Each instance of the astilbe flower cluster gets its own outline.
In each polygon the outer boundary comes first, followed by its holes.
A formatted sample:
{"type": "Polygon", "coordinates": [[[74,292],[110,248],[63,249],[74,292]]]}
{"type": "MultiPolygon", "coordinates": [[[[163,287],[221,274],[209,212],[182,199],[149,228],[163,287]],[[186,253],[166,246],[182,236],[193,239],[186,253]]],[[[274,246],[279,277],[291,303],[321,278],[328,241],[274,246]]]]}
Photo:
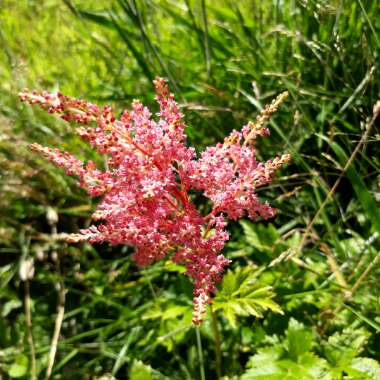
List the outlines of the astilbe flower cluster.
{"type": "Polygon", "coordinates": [[[79,124],[76,131],[82,139],[87,141],[101,154],[107,157],[106,170],[99,170],[92,161],[82,162],[69,153],[35,144],[31,148],[79,179],[79,184],[92,196],[103,197],[92,217],[97,223],[77,234],[70,234],[68,240],[72,242],[87,241],[91,243],[108,242],[112,244],[126,244],[135,247],[134,258],[138,265],[145,266],[172,253],[172,261],[186,265],[187,273],[194,281],[193,322],[199,324],[224,269],[230,262],[221,252],[229,235],[226,229],[227,219],[237,220],[245,215],[252,219],[272,217],[276,211],[266,203],[261,203],[256,192],[257,187],[270,182],[275,171],[291,158],[287,154],[265,162],[257,162],[254,142],[257,136],[266,136],[270,132],[263,126],[287,94],[282,94],[263,110],[255,122],[250,122],[242,128],[241,132],[234,130],[223,142],[207,148],[198,157],[194,148],[185,145],[185,123],[173,96],[162,78],[156,78],[154,83],[159,110],[156,120],[152,118],[151,112],[138,100],[133,101],[131,110],[125,110],[119,119],[115,117],[113,109],[108,106],[99,107],[94,104],[62,95],[25,90],[20,93],[21,100],[40,107],[51,113],[59,114],[62,119],[79,124]],[[212,209],[208,215],[200,215],[189,194],[190,190],[199,190],[211,201],[212,209]]]}

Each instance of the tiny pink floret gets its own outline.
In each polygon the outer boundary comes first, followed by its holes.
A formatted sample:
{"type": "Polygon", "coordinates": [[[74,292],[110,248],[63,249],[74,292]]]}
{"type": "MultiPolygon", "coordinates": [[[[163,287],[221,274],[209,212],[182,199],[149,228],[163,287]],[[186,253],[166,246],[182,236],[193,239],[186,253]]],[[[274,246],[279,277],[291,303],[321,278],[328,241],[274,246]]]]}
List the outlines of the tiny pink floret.
{"type": "Polygon", "coordinates": [[[173,96],[162,78],[156,78],[154,82],[159,110],[155,121],[148,109],[136,99],[132,104],[132,109],[124,111],[118,121],[110,106],[99,107],[91,103],[57,94],[31,92],[27,90],[20,93],[21,100],[40,107],[51,113],[58,113],[62,119],[81,125],[76,130],[79,136],[107,158],[107,171],[98,170],[92,161],[84,163],[68,153],[34,144],[29,147],[64,169],[69,174],[78,176],[80,186],[84,187],[91,196],[103,197],[92,218],[98,223],[69,236],[68,240],[72,242],[87,241],[91,243],[107,242],[113,244],[126,244],[135,247],[134,259],[141,267],[164,258],[171,252],[173,262],[186,265],[187,275],[194,280],[193,323],[200,323],[225,268],[230,262],[221,252],[230,235],[226,232],[227,219],[238,220],[246,215],[252,219],[273,217],[276,211],[266,203],[261,203],[255,189],[271,181],[275,171],[291,158],[288,154],[265,162],[257,162],[254,143],[257,136],[269,135],[268,129],[259,124],[248,123],[240,132],[234,130],[223,142],[207,148],[197,157],[195,149],[185,145],[184,121],[173,96]],[[199,190],[211,201],[212,211],[207,215],[202,215],[191,200],[190,190],[199,190]]]}

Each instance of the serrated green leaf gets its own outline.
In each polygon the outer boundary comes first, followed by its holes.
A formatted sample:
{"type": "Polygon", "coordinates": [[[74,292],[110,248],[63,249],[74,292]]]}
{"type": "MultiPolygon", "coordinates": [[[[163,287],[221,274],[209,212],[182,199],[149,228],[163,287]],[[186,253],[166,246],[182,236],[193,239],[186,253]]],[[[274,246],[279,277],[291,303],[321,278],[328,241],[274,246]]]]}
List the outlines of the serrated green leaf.
{"type": "Polygon", "coordinates": [[[331,336],[329,338],[327,342],[323,343],[324,350],[326,357],[333,366],[340,368],[345,368],[353,359],[355,357],[360,354],[363,346],[366,342],[368,340],[369,334],[366,330],[362,329],[354,329],[348,328],[343,330],[341,333],[337,332],[331,336]]]}
{"type": "Polygon", "coordinates": [[[282,313],[280,306],[273,301],[274,293],[271,286],[266,286],[260,287],[257,277],[262,271],[249,267],[238,268],[234,271],[228,271],[223,280],[221,288],[214,299],[213,304],[215,310],[223,310],[223,314],[226,316],[230,323],[234,326],[236,321],[236,316],[248,316],[251,315],[259,318],[263,318],[263,312],[267,310],[271,310],[278,313],[282,313]]]}
{"type": "Polygon", "coordinates": [[[274,295],[274,293],[272,291],[273,288],[271,286],[267,286],[265,287],[264,287],[256,289],[253,290],[248,288],[247,291],[248,291],[246,295],[252,297],[262,297],[264,296],[269,297],[274,295]]]}
{"type": "Polygon", "coordinates": [[[227,309],[225,310],[224,310],[223,314],[234,329],[235,328],[237,327],[236,319],[237,321],[236,314],[232,309],[227,309]]]}
{"type": "Polygon", "coordinates": [[[253,225],[254,224],[248,221],[243,220],[239,222],[243,229],[245,237],[248,243],[258,249],[262,249],[264,248],[261,243],[258,235],[254,229],[253,225]]]}
{"type": "Polygon", "coordinates": [[[241,380],[255,380],[276,379],[281,380],[285,379],[290,380],[332,380],[332,376],[330,372],[329,367],[326,361],[311,353],[306,353],[299,357],[297,361],[283,358],[284,353],[280,347],[281,346],[275,346],[268,349],[263,349],[249,359],[248,366],[248,370],[241,376],[241,380]]]}
{"type": "Polygon", "coordinates": [[[252,315],[258,318],[262,318],[263,316],[261,312],[254,306],[256,306],[253,301],[247,300],[242,300],[243,303],[248,315],[252,315]]]}
{"type": "Polygon", "coordinates": [[[228,307],[233,310],[234,310],[235,314],[243,316],[249,315],[247,310],[244,306],[244,301],[246,300],[230,300],[229,303],[228,307]]]}
{"type": "Polygon", "coordinates": [[[349,369],[347,371],[348,374],[352,374],[354,373],[349,371],[351,370],[356,370],[360,375],[364,376],[363,379],[370,380],[379,380],[380,378],[380,366],[379,362],[373,359],[369,358],[355,358],[352,362],[349,369]]]}
{"type": "Polygon", "coordinates": [[[332,379],[332,375],[327,361],[321,358],[310,352],[304,354],[298,358],[298,364],[303,367],[307,370],[308,375],[310,375],[312,379],[324,380],[328,380],[332,379]]]}
{"type": "Polygon", "coordinates": [[[280,314],[283,314],[283,312],[278,304],[273,301],[272,299],[268,298],[261,298],[263,299],[256,298],[258,299],[254,299],[251,301],[260,306],[264,309],[269,309],[280,314]]]}
{"type": "Polygon", "coordinates": [[[312,331],[304,326],[303,324],[292,318],[291,318],[289,322],[288,328],[286,332],[286,338],[287,350],[290,358],[296,360],[300,356],[310,350],[313,342],[313,335],[312,331]]]}
{"type": "Polygon", "coordinates": [[[248,366],[249,369],[241,376],[241,380],[257,380],[272,379],[276,379],[276,376],[283,376],[282,370],[277,363],[280,358],[282,354],[282,349],[279,347],[273,347],[266,349],[261,349],[258,354],[254,355],[249,359],[248,366]]]}

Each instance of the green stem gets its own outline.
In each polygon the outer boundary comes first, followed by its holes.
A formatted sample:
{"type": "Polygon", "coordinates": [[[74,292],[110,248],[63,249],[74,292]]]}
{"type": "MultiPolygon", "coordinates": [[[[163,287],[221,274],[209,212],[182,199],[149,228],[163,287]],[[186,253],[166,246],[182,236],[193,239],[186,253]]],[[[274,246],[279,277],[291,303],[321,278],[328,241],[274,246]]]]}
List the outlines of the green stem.
{"type": "Polygon", "coordinates": [[[222,376],[222,363],[221,358],[222,360],[221,342],[220,333],[218,327],[216,314],[213,309],[211,305],[210,306],[210,311],[214,336],[215,342],[216,365],[216,369],[217,379],[220,379],[222,376]]]}
{"type": "Polygon", "coordinates": [[[205,374],[203,356],[201,339],[200,330],[200,328],[198,324],[197,326],[195,326],[197,342],[198,356],[200,368],[200,376],[201,380],[205,380],[205,374]]]}
{"type": "Polygon", "coordinates": [[[209,77],[211,73],[211,55],[209,41],[208,26],[206,8],[205,0],[201,0],[202,22],[203,20],[204,30],[204,38],[206,65],[207,72],[207,76],[209,77]]]}
{"type": "Polygon", "coordinates": [[[35,348],[33,339],[32,328],[32,321],[31,306],[30,291],[29,282],[28,278],[25,282],[25,289],[24,302],[26,322],[28,338],[29,347],[30,351],[30,362],[31,360],[30,379],[33,380],[37,380],[37,370],[36,363],[35,348]]]}

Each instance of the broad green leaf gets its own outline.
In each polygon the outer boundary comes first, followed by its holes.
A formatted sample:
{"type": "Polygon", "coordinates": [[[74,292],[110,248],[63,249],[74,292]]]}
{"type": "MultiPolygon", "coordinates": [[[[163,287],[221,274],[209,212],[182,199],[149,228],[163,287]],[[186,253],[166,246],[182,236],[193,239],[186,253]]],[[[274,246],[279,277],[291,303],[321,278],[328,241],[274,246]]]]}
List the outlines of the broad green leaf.
{"type": "Polygon", "coordinates": [[[145,365],[142,361],[137,360],[135,360],[130,371],[130,377],[129,375],[130,380],[152,380],[152,370],[150,366],[145,365]]]}
{"type": "Polygon", "coordinates": [[[260,380],[271,379],[275,380],[279,379],[283,376],[282,369],[279,367],[278,362],[282,354],[282,351],[280,347],[272,347],[267,349],[261,349],[258,354],[254,355],[249,359],[247,372],[241,376],[241,380],[260,380]]]}
{"type": "Polygon", "coordinates": [[[5,303],[3,307],[2,313],[2,317],[6,317],[12,310],[19,308],[22,306],[22,302],[16,298],[5,303]]]}
{"type": "Polygon", "coordinates": [[[322,380],[332,380],[332,375],[327,361],[321,358],[310,352],[304,354],[298,358],[298,364],[304,368],[309,376],[313,379],[322,380]]]}
{"type": "Polygon", "coordinates": [[[189,306],[173,305],[169,305],[168,308],[165,309],[162,314],[162,318],[163,320],[177,318],[185,314],[190,311],[191,311],[191,308],[189,306]]]}
{"type": "Polygon", "coordinates": [[[310,351],[313,341],[313,335],[312,331],[304,326],[303,324],[292,318],[291,317],[288,328],[286,332],[286,336],[287,350],[290,358],[296,361],[298,357],[305,353],[310,351]]]}
{"type": "Polygon", "coordinates": [[[15,361],[10,367],[8,371],[9,376],[13,378],[19,378],[24,376],[27,374],[28,366],[28,359],[26,355],[21,354],[17,356],[16,355],[15,361]]]}

